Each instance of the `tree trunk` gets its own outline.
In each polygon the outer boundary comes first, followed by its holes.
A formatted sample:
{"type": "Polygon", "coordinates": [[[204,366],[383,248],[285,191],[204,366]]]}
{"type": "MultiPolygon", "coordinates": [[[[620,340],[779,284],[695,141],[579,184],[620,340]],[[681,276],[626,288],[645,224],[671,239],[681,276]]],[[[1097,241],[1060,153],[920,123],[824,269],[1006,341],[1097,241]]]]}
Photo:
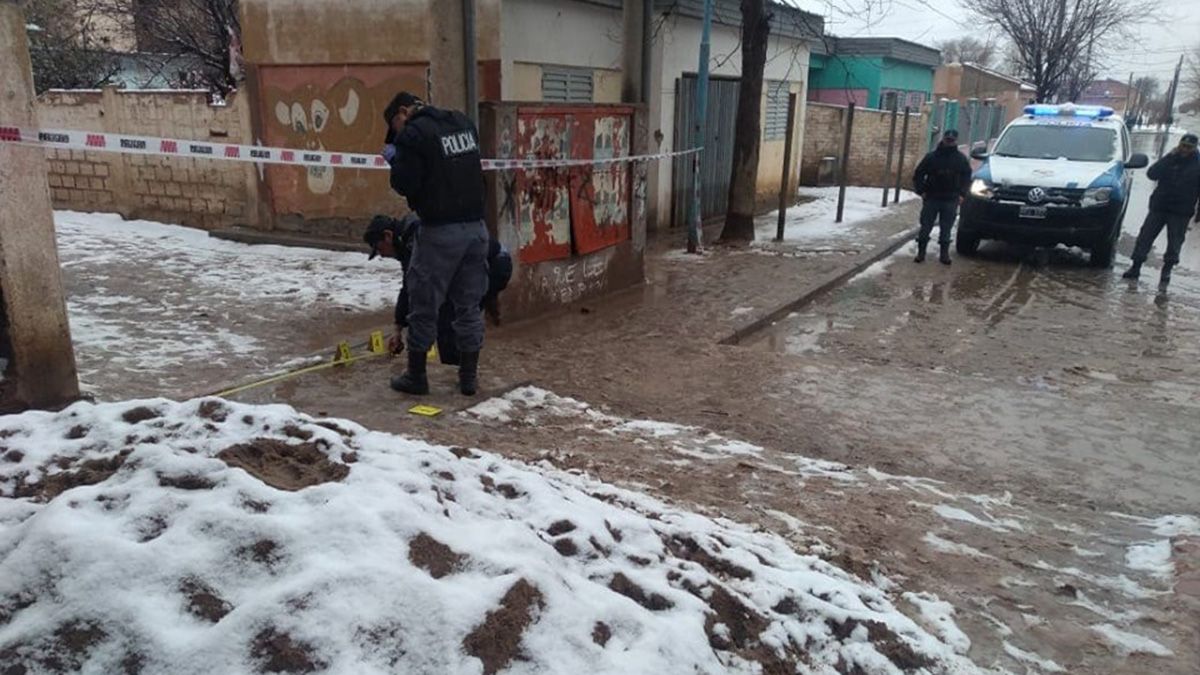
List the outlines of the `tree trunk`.
{"type": "Polygon", "coordinates": [[[765,0],[741,0],[742,28],[742,76],[740,84],[733,151],[733,163],[726,219],[720,241],[752,241],[754,237],[755,202],[761,128],[760,124],[764,74],[770,26],[765,0]]]}

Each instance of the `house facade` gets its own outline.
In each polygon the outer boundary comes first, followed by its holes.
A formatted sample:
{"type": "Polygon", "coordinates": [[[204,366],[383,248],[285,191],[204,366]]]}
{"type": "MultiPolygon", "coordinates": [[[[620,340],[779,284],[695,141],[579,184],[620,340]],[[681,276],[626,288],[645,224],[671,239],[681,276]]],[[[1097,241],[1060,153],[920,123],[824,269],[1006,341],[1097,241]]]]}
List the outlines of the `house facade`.
{"type": "Polygon", "coordinates": [[[1004,124],[1022,115],[1024,107],[1036,100],[1036,86],[1018,79],[971,63],[954,63],[940,66],[936,71],[934,83],[934,98],[954,100],[964,107],[972,100],[985,101],[992,100],[992,104],[1004,109],[1004,124]]]}
{"type": "Polygon", "coordinates": [[[879,109],[890,109],[893,105],[918,109],[932,98],[934,91],[934,73],[941,61],[939,50],[896,38],[830,38],[816,43],[810,64],[808,100],[815,102],[843,105],[853,102],[856,106],[879,109]]]}

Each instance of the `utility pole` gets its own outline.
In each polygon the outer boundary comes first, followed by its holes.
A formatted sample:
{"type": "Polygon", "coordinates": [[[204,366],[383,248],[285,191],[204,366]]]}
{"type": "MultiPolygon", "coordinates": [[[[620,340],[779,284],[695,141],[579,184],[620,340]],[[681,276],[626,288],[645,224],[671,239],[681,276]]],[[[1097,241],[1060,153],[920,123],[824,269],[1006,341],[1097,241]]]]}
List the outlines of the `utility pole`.
{"type": "Polygon", "coordinates": [[[463,0],[462,4],[463,24],[463,39],[465,94],[465,111],[472,123],[478,126],[479,121],[478,108],[478,65],[476,39],[476,23],[475,0],[463,0]]]}
{"type": "Polygon", "coordinates": [[[1158,156],[1162,157],[1164,153],[1167,140],[1170,135],[1173,122],[1173,110],[1178,88],[1184,57],[1182,54],[1175,70],[1173,81],[1166,100],[1165,115],[1165,128],[1159,139],[1158,156]]]}
{"type": "Polygon", "coordinates": [[[1129,78],[1129,83],[1127,87],[1127,93],[1123,113],[1123,117],[1128,118],[1129,116],[1133,91],[1134,73],[1131,71],[1129,78]]]}
{"type": "MultiPolygon", "coordinates": [[[[693,149],[703,146],[706,124],[709,71],[711,29],[713,10],[713,0],[705,0],[698,70],[697,94],[695,115],[696,123],[693,133],[693,149]]],[[[693,152],[693,191],[688,218],[688,233],[687,252],[698,253],[701,245],[701,151],[693,152]]]]}

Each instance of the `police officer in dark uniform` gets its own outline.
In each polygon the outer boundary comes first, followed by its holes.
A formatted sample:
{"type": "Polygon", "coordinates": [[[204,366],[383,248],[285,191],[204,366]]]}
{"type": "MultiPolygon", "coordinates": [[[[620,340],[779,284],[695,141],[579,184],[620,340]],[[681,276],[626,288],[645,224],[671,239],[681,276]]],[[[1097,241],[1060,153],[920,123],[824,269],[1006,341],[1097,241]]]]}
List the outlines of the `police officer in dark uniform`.
{"type": "Polygon", "coordinates": [[[436,340],[439,309],[447,299],[453,307],[453,323],[459,355],[459,391],[468,396],[476,394],[479,355],[483,342],[483,317],[480,306],[488,287],[487,257],[489,237],[484,220],[484,185],[477,129],[463,113],[430,107],[410,92],[400,92],[383,112],[389,127],[384,152],[391,166],[391,185],[420,217],[421,224],[409,268],[405,272],[409,301],[406,372],[390,381],[394,390],[419,396],[429,393],[426,365],[427,353],[436,340]]]}
{"type": "MultiPolygon", "coordinates": [[[[369,260],[380,256],[397,259],[405,272],[411,268],[412,254],[419,236],[420,222],[415,215],[409,214],[399,219],[377,214],[364,232],[363,239],[370,247],[369,260]]],[[[481,308],[493,325],[500,325],[499,295],[507,286],[511,278],[513,268],[511,256],[497,240],[490,238],[488,248],[488,284],[481,308]]],[[[454,325],[455,309],[448,299],[439,309],[436,341],[439,358],[443,364],[459,366],[461,359],[454,325]]],[[[409,283],[403,282],[398,294],[394,311],[395,331],[389,340],[388,349],[394,355],[404,350],[403,335],[409,325],[408,318],[410,310],[409,283]]]]}
{"type": "Polygon", "coordinates": [[[933,226],[937,222],[939,229],[938,241],[940,249],[939,261],[944,264],[952,264],[949,252],[952,228],[956,220],[958,207],[968,193],[972,172],[969,160],[958,150],[958,131],[946,130],[939,145],[922,159],[914,170],[913,183],[916,193],[924,199],[920,216],[920,227],[917,239],[918,251],[915,262],[920,263],[924,261],[933,226]]]}
{"type": "Polygon", "coordinates": [[[1122,276],[1126,279],[1137,279],[1155,241],[1165,226],[1168,240],[1160,275],[1160,288],[1165,289],[1169,284],[1174,266],[1178,264],[1188,228],[1188,221],[1194,217],[1200,223],[1200,148],[1200,138],[1190,133],[1184,135],[1177,147],[1160,159],[1148,169],[1147,176],[1158,183],[1150,198],[1149,211],[1138,235],[1132,257],[1132,265],[1122,276]]]}

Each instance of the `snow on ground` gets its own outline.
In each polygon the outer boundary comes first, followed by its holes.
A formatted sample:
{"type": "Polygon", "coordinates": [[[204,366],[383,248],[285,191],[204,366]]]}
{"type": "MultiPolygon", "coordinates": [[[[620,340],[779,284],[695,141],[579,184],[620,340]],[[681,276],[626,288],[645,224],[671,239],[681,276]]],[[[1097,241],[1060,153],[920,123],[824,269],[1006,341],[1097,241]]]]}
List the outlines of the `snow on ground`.
{"type": "Polygon", "coordinates": [[[1135,544],[1127,547],[1125,557],[1126,565],[1131,569],[1148,573],[1168,580],[1174,574],[1174,566],[1171,560],[1171,542],[1167,539],[1154,542],[1135,544]]]}
{"type": "MultiPolygon", "coordinates": [[[[799,198],[810,200],[788,209],[785,224],[785,242],[817,245],[834,243],[849,244],[858,240],[864,234],[857,225],[877,218],[887,210],[880,206],[882,192],[881,188],[865,187],[847,187],[842,223],[836,223],[838,187],[802,187],[798,190],[799,198]]],[[[756,239],[760,242],[772,242],[777,232],[778,210],[756,218],[756,239]]],[[[901,191],[901,202],[917,199],[917,195],[909,191],[901,191]]]]}
{"type": "Polygon", "coordinates": [[[459,448],[447,448],[365,429],[349,421],[315,419],[284,406],[253,406],[208,399],[179,403],[158,399],[123,403],[75,405],[59,413],[32,412],[0,420],[0,671],[171,672],[335,672],[535,673],[789,672],[800,666],[820,672],[896,672],[920,667],[936,672],[975,672],[947,605],[928,595],[917,598],[934,628],[929,631],[896,609],[896,597],[816,557],[797,554],[783,539],[730,522],[713,520],[588,478],[459,448]]]}
{"type": "Polygon", "coordinates": [[[1121,630],[1110,624],[1093,626],[1094,631],[1121,653],[1126,654],[1144,653],[1164,657],[1173,656],[1173,652],[1154,640],[1136,634],[1121,630]]]}
{"type": "Polygon", "coordinates": [[[386,309],[394,300],[399,274],[379,263],[368,265],[364,254],[277,246],[254,246],[212,238],[201,230],[146,221],[126,221],[116,214],[58,211],[56,217],[59,251],[67,287],[69,318],[81,376],[88,388],[104,398],[192,391],[205,370],[223,370],[230,373],[221,383],[263,370],[310,351],[297,346],[295,329],[302,321],[320,325],[351,312],[386,309]]]}

